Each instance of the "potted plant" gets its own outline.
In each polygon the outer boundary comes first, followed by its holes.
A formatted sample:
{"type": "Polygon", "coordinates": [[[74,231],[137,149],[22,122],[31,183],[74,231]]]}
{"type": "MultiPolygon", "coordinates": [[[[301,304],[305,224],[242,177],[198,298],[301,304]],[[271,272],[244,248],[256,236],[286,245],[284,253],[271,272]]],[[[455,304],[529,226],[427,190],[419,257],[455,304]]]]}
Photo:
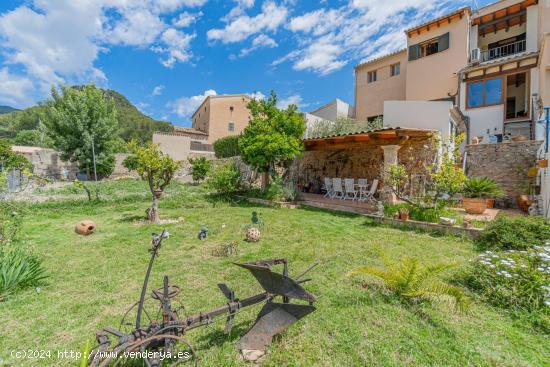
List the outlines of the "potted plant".
{"type": "Polygon", "coordinates": [[[463,206],[468,214],[483,214],[487,207],[487,198],[491,197],[492,198],[503,196],[503,191],[495,181],[486,177],[472,177],[465,182],[463,190],[463,206]]]}

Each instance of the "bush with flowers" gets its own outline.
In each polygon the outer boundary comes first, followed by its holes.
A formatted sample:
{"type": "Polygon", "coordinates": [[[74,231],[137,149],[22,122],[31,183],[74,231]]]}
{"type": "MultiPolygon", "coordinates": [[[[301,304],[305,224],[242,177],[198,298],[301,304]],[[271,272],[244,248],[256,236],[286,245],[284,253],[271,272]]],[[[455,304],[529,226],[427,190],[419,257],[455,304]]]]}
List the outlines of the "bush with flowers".
{"type": "Polygon", "coordinates": [[[547,326],[550,325],[548,318],[550,314],[550,241],[543,246],[535,246],[526,250],[511,250],[499,252],[487,251],[479,255],[476,259],[472,260],[465,274],[465,281],[468,287],[479,294],[483,299],[494,305],[516,311],[526,311],[530,313],[541,313],[547,326]]]}

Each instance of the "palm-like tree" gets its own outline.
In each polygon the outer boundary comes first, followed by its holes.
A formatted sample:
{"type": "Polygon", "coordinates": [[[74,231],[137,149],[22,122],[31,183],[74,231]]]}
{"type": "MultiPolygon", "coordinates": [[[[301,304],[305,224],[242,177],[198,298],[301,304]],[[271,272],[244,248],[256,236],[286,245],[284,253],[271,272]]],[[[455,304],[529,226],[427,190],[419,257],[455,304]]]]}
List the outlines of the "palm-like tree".
{"type": "Polygon", "coordinates": [[[392,261],[387,256],[383,255],[384,268],[367,266],[358,268],[348,273],[348,276],[362,274],[366,274],[377,278],[383,282],[384,286],[400,297],[407,300],[418,299],[430,300],[439,302],[452,300],[457,310],[465,311],[470,304],[470,300],[461,289],[444,282],[436,276],[455,265],[447,263],[428,265],[421,264],[417,259],[407,257],[400,261],[392,261]]]}

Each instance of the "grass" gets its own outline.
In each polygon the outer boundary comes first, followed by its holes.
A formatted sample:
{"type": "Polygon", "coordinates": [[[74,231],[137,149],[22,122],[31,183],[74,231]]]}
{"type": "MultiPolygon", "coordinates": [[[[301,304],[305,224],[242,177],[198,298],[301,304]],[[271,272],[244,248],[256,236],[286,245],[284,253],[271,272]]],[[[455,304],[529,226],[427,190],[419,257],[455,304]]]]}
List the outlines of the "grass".
{"type": "MultiPolygon", "coordinates": [[[[172,236],[164,243],[152,273],[151,284],[158,288],[165,273],[184,290],[180,295],[190,314],[223,305],[226,301],[216,285],[225,281],[241,299],[261,290],[247,271],[234,266],[232,262],[284,257],[290,260],[290,273],[295,275],[317,261],[321,264],[307,276],[314,279],[304,286],[318,297],[317,311],[293,326],[271,345],[264,366],[544,366],[550,358],[548,338],[504,312],[481,303],[473,303],[469,313],[455,313],[448,307],[425,304],[408,305],[374,285],[365,286],[363,278],[346,278],[346,272],[363,265],[380,265],[379,250],[396,259],[408,256],[435,262],[464,262],[476,255],[471,241],[454,237],[433,237],[428,234],[367,225],[364,217],[312,209],[281,209],[264,207],[242,202],[222,202],[207,199],[198,187],[176,185],[161,202],[161,218],[185,217],[185,222],[166,226],[172,236]],[[252,211],[257,211],[264,222],[261,241],[255,244],[243,242],[243,226],[249,223],[252,211]],[[239,254],[231,258],[213,257],[211,249],[231,239],[239,241],[239,254]],[[202,242],[195,238],[201,226],[209,227],[210,236],[202,242]]],[[[128,199],[119,192],[113,200],[89,204],[81,194],[73,200],[43,202],[30,205],[23,229],[23,237],[44,259],[44,265],[49,273],[48,283],[39,293],[32,289],[17,294],[0,304],[0,359],[18,366],[77,366],[77,360],[56,360],[57,350],[81,350],[97,329],[106,326],[116,326],[127,307],[137,300],[148,260],[150,234],[164,227],[134,224],[149,204],[147,196],[134,195],[128,199]],[[52,350],[52,359],[30,359],[16,360],[10,357],[11,351],[22,349],[52,350]],[[74,223],[85,218],[93,219],[98,225],[98,232],[88,237],[80,237],[73,233],[74,223]]],[[[234,344],[252,323],[259,307],[238,314],[233,333],[227,337],[222,334],[223,321],[191,332],[186,336],[198,351],[201,366],[247,366],[239,357],[234,344]]],[[[139,185],[135,182],[113,184],[114,192],[139,185]]]]}

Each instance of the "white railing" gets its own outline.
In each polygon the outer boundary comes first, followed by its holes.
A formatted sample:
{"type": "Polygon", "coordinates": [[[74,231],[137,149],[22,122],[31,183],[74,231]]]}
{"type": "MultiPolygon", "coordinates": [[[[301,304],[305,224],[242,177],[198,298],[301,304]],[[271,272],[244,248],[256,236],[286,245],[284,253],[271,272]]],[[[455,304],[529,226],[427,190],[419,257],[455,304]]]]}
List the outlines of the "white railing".
{"type": "Polygon", "coordinates": [[[516,42],[487,50],[481,51],[480,58],[480,62],[483,62],[493,60],[500,58],[509,56],[520,53],[526,51],[526,40],[516,42]]]}

